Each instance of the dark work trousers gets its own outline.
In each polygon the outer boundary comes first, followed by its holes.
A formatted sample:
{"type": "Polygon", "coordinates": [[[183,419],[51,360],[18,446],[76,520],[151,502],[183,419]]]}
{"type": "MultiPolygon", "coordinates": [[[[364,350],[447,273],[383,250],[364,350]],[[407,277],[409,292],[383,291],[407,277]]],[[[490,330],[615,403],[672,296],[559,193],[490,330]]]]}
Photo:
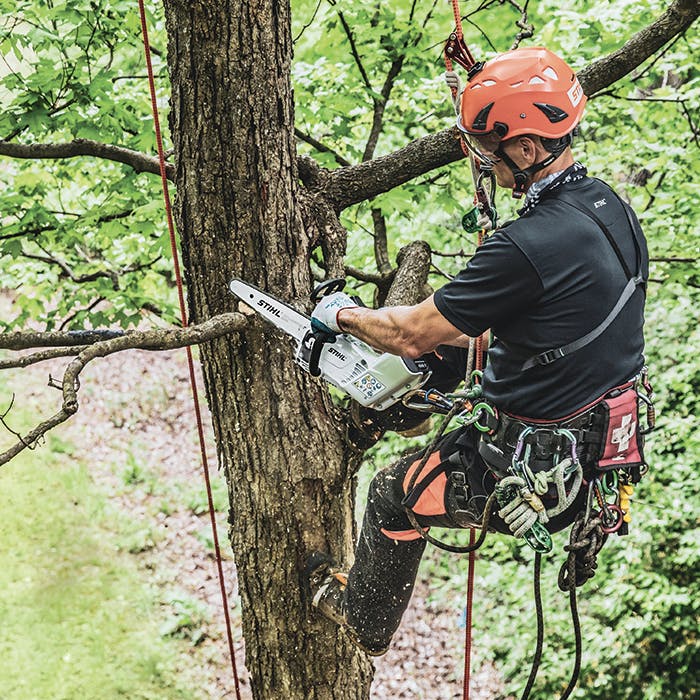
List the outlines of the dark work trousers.
{"type": "MultiPolygon", "coordinates": [[[[345,602],[348,624],[367,648],[379,650],[387,647],[411,598],[417,572],[426,543],[410,524],[402,502],[414,471],[419,467],[423,451],[403,457],[392,466],[378,473],[371,482],[364,518],[355,554],[355,561],[349,573],[345,602]]],[[[457,469],[465,474],[468,491],[467,508],[463,502],[459,509],[467,510],[474,525],[480,524],[487,499],[494,490],[496,479],[477,452],[478,432],[472,428],[460,428],[443,435],[414,483],[421,492],[413,508],[418,523],[423,527],[439,527],[456,528],[461,527],[450,513],[453,509],[453,483],[450,475],[457,469]]],[[[552,533],[571,524],[582,506],[583,489],[580,497],[563,513],[550,521],[547,527],[552,533]]],[[[495,512],[491,518],[489,528],[504,533],[510,533],[507,526],[495,512]]],[[[471,525],[462,519],[463,527],[471,525]]]]}

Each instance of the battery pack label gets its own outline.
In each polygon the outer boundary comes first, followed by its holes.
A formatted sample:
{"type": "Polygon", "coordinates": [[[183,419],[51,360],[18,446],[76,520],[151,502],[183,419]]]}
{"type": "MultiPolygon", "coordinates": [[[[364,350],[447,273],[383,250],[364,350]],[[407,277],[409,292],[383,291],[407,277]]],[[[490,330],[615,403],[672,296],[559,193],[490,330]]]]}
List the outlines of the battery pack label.
{"type": "Polygon", "coordinates": [[[385,389],[385,385],[380,382],[371,374],[367,373],[352,383],[366,399],[371,399],[385,389]]]}

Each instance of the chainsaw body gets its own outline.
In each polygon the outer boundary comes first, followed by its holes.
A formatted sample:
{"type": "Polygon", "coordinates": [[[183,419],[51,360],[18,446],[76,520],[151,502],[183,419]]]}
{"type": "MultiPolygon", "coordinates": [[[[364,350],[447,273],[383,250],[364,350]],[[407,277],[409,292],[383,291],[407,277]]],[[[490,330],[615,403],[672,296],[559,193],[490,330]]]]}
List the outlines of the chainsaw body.
{"type": "Polygon", "coordinates": [[[272,324],[292,337],[296,342],[295,361],[306,371],[324,380],[347,394],[363,406],[381,411],[398,402],[404,394],[421,386],[428,380],[431,373],[426,362],[378,352],[362,341],[348,334],[338,334],[334,338],[320,337],[312,328],[310,318],[277,298],[241,280],[235,279],[230,282],[229,288],[239,299],[272,324]]]}

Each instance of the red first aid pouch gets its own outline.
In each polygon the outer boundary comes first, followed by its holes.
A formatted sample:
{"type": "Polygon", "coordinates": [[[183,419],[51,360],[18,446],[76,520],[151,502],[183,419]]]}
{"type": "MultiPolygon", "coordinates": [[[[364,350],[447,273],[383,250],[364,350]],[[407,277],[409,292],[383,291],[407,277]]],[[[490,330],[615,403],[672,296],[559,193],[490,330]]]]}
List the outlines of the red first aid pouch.
{"type": "Polygon", "coordinates": [[[602,445],[598,461],[597,468],[601,470],[616,469],[622,467],[629,468],[644,465],[643,448],[643,436],[640,430],[639,421],[639,401],[637,389],[633,386],[618,392],[612,392],[601,400],[598,409],[602,409],[605,417],[604,426],[605,439],[602,445]]]}

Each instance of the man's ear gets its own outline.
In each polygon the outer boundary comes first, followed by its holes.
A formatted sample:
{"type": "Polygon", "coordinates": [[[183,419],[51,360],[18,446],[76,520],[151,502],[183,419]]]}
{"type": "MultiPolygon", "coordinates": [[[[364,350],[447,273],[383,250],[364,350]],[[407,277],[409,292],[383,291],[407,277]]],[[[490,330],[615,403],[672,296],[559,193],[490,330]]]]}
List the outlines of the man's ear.
{"type": "Polygon", "coordinates": [[[526,135],[519,137],[517,142],[520,154],[527,164],[526,168],[538,161],[538,149],[539,145],[534,138],[526,135]]]}

